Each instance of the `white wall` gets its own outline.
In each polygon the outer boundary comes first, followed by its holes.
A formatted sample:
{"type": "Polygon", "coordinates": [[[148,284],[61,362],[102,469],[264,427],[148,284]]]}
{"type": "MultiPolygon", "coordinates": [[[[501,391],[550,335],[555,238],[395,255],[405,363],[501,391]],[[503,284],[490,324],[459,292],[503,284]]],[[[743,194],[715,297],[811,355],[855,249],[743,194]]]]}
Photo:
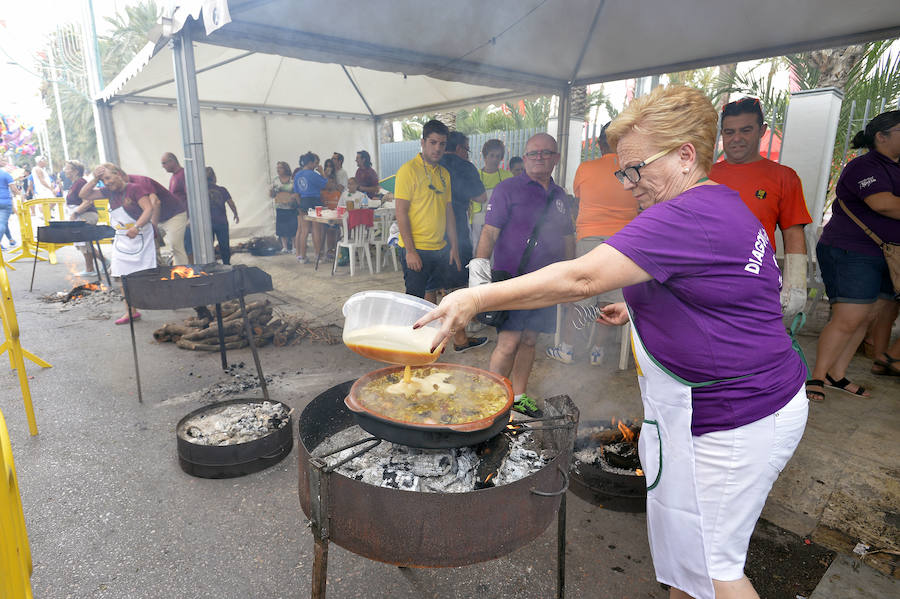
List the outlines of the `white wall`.
{"type": "MultiPolygon", "coordinates": [[[[372,121],[291,116],[268,116],[246,112],[203,110],[201,115],[206,165],[214,167],[219,184],[227,188],[235,200],[241,220],[240,224],[231,226],[232,239],[243,239],[259,235],[274,235],[274,208],[267,192],[275,173],[275,163],[282,159],[295,168],[300,155],[310,150],[320,155],[323,163],[335,150],[345,155],[345,170],[352,176],[356,168],[354,160],[356,151],[366,148],[374,157],[375,139],[372,121]]],[[[183,162],[183,150],[177,113],[174,107],[133,104],[115,104],[112,113],[121,165],[125,172],[149,176],[168,186],[169,175],[159,165],[163,152],[171,151],[183,162]]]]}

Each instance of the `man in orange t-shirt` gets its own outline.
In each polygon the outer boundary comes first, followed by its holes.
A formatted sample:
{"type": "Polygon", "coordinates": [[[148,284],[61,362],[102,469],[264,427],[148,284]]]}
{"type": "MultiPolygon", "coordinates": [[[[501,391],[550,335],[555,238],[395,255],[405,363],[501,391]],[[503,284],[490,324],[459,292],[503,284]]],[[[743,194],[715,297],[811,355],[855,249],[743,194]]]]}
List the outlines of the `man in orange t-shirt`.
{"type": "MultiPolygon", "coordinates": [[[[580,201],[576,221],[576,257],[583,256],[604,242],[637,216],[637,203],[630,191],[625,190],[614,174],[620,168],[616,154],[612,153],[607,143],[605,133],[608,123],[601,130],[598,140],[602,154],[601,158],[581,163],[577,169],[573,184],[574,195],[580,201]]],[[[565,307],[561,344],[547,349],[547,356],[563,363],[572,363],[574,356],[572,341],[574,336],[573,319],[576,315],[570,307],[565,307]]],[[[576,303],[587,314],[592,306],[624,301],[621,290],[614,290],[576,303]]],[[[609,327],[600,327],[595,333],[595,343],[591,350],[590,361],[592,365],[601,365],[604,353],[604,343],[609,331],[609,327]]]]}
{"type": "Polygon", "coordinates": [[[811,220],[804,198],[801,181],[794,170],[764,158],[759,153],[760,140],[766,129],[759,100],[755,98],[745,98],[728,104],[722,110],[722,138],[726,160],[714,164],[709,174],[710,179],[734,189],[763,225],[771,243],[775,247],[774,233],[776,225],[782,230],[785,256],[781,299],[783,314],[792,316],[804,308],[807,296],[806,283],[807,250],[803,229],[811,220]]]}

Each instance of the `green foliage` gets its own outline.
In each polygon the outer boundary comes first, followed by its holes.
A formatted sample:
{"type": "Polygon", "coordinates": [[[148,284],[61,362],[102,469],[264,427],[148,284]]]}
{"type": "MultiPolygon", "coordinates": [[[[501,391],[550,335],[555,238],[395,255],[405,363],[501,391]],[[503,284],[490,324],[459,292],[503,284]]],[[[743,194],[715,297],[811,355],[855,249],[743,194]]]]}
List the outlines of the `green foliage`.
{"type": "Polygon", "coordinates": [[[697,89],[701,91],[715,104],[722,95],[729,92],[722,87],[718,67],[706,67],[692,70],[670,73],[667,76],[671,84],[683,85],[697,89]]]}
{"type": "Polygon", "coordinates": [[[118,13],[113,17],[104,17],[105,21],[113,28],[108,35],[99,37],[99,43],[104,81],[108,82],[112,80],[145,45],[149,41],[147,35],[155,25],[162,12],[154,0],[144,0],[138,4],[125,7],[125,14],[118,13]]]}
{"type": "MultiPolygon", "coordinates": [[[[513,105],[507,102],[501,107],[490,106],[486,107],[476,107],[469,110],[458,110],[456,119],[457,129],[467,135],[532,128],[545,128],[549,119],[550,111],[550,97],[544,96],[533,99],[526,99],[513,105]]],[[[423,125],[435,115],[414,115],[402,121],[403,140],[408,141],[421,139],[423,125]]]]}
{"type": "MultiPolygon", "coordinates": [[[[145,0],[133,6],[126,6],[124,15],[120,13],[104,19],[113,27],[111,33],[98,39],[104,80],[109,83],[148,42],[147,35],[154,26],[161,12],[154,0],[145,0]]],[[[85,90],[60,83],[59,89],[70,157],[83,161],[87,166],[99,162],[91,101],[85,90]]],[[[51,152],[54,159],[54,168],[60,168],[64,155],[52,87],[45,81],[40,89],[45,102],[50,109],[48,124],[51,152]]],[[[51,37],[47,51],[51,51],[56,45],[55,38],[51,37]]],[[[79,42],[77,53],[83,56],[83,49],[79,42]]]]}

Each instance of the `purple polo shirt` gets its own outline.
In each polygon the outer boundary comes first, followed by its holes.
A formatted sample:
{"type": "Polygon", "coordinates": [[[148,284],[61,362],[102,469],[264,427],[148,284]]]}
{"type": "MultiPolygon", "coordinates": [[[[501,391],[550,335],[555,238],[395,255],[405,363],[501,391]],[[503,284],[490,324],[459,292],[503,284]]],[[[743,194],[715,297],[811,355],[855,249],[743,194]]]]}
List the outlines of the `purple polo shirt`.
{"type": "Polygon", "coordinates": [[[547,202],[548,195],[552,194],[551,204],[546,212],[536,245],[522,274],[535,271],[548,265],[565,259],[565,236],[574,235],[574,226],[568,199],[564,190],[551,180],[548,191],[524,172],[518,176],[504,180],[495,187],[486,207],[485,223],[501,230],[493,251],[494,269],[506,271],[515,276],[528,239],[547,202]]]}
{"type": "Polygon", "coordinates": [[[187,197],[185,175],[185,169],[180,167],[170,178],[168,189],[168,191],[178,199],[183,205],[187,206],[187,197]]]}
{"type": "MultiPolygon", "coordinates": [[[[839,178],[836,188],[836,196],[846,204],[849,210],[885,242],[900,243],[900,220],[881,215],[870,208],[864,201],[866,197],[881,192],[887,192],[900,197],[900,164],[873,149],[865,154],[854,159],[846,165],[839,178]]],[[[819,243],[830,246],[871,256],[883,256],[882,250],[846,213],[836,200],[833,204],[833,216],[824,229],[819,243]]]]}
{"type": "Polygon", "coordinates": [[[692,432],[695,436],[714,431],[733,429],[766,417],[787,404],[804,383],[806,372],[802,361],[794,350],[783,325],[779,295],[781,277],[765,229],[735,192],[723,185],[696,187],[673,199],[648,208],[606,242],[624,254],[652,276],[654,280],[624,288],[624,295],[646,349],[657,361],[684,380],[696,383],[734,379],[692,389],[693,411],[692,432]]]}
{"type": "Polygon", "coordinates": [[[160,205],[159,222],[165,222],[176,215],[187,211],[186,203],[171,193],[157,181],[149,177],[138,175],[128,175],[129,181],[140,184],[152,193],[156,194],[160,201],[160,205]]]}

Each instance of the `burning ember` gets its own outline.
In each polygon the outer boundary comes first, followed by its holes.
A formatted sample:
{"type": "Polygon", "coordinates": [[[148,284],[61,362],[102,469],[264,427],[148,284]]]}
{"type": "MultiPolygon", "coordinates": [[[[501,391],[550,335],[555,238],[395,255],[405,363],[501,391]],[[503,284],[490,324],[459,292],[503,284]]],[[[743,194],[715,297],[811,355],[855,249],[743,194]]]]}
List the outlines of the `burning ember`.
{"type": "MultiPolygon", "coordinates": [[[[508,453],[499,458],[498,446],[487,447],[493,440],[487,441],[484,445],[449,449],[420,449],[383,441],[373,448],[339,467],[335,472],[370,485],[410,491],[462,493],[482,488],[507,484],[526,477],[542,468],[553,459],[552,451],[538,450],[530,432],[519,432],[513,439],[503,434],[496,436],[509,445],[508,453]],[[486,467],[485,460],[493,462],[486,467]]],[[[353,426],[330,437],[315,449],[312,455],[326,455],[335,449],[372,437],[358,426],[353,426]]],[[[329,460],[343,460],[359,450],[360,446],[354,446],[331,456],[329,460]]]]}
{"type": "Polygon", "coordinates": [[[67,303],[72,301],[76,301],[98,292],[104,291],[103,287],[95,283],[89,283],[87,284],[77,285],[68,292],[62,291],[51,294],[42,298],[45,302],[60,302],[67,303]]]}
{"type": "Polygon", "coordinates": [[[200,445],[217,446],[234,445],[256,440],[288,425],[291,410],[283,404],[266,402],[230,405],[216,412],[205,412],[185,422],[182,429],[179,433],[182,438],[192,443],[200,445]]]}
{"type": "Polygon", "coordinates": [[[170,277],[163,277],[159,280],[172,280],[182,278],[193,278],[208,275],[205,271],[198,271],[196,273],[192,267],[184,266],[174,266],[170,272],[170,277]]]}
{"type": "Polygon", "coordinates": [[[639,421],[634,420],[624,421],[613,418],[609,425],[605,423],[598,423],[580,430],[576,440],[574,457],[578,462],[595,465],[608,472],[638,476],[643,476],[638,453],[638,442],[641,426],[639,421]]]}

